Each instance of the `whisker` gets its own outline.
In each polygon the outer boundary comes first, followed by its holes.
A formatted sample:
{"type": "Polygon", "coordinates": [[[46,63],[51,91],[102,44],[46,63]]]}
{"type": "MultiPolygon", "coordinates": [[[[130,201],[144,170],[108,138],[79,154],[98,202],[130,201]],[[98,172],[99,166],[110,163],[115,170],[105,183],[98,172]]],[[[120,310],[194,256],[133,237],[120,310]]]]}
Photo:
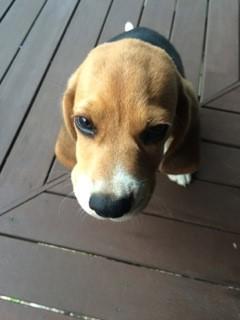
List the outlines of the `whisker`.
{"type": "Polygon", "coordinates": [[[80,217],[81,222],[85,222],[84,221],[88,215],[84,209],[78,204],[78,208],[77,212],[79,217],[80,217]]]}
{"type": "Polygon", "coordinates": [[[140,214],[137,214],[134,218],[133,216],[133,220],[132,218],[134,224],[136,225],[134,226],[141,227],[142,225],[142,217],[144,217],[140,214]]]}
{"type": "Polygon", "coordinates": [[[63,207],[63,204],[67,201],[65,200],[69,200],[69,196],[74,194],[74,192],[72,191],[70,192],[66,195],[65,195],[61,201],[60,201],[58,209],[58,215],[62,214],[61,213],[61,211],[63,207]]]}

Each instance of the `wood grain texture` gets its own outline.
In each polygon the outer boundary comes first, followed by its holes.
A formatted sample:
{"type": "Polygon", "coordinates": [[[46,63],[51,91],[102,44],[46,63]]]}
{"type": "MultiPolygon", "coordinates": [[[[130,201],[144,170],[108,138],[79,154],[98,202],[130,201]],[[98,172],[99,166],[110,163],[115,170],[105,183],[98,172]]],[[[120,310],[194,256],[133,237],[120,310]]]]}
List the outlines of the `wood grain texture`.
{"type": "Polygon", "coordinates": [[[209,143],[202,143],[201,158],[201,166],[200,170],[197,174],[197,177],[200,179],[212,182],[226,184],[226,185],[240,187],[240,165],[239,167],[240,159],[240,149],[236,148],[222,146],[209,143]]]}
{"type": "Polygon", "coordinates": [[[58,161],[59,160],[55,159],[48,178],[48,182],[49,182],[65,174],[69,173],[69,170],[68,170],[61,165],[58,161]]]}
{"type": "Polygon", "coordinates": [[[213,110],[205,108],[201,108],[200,116],[201,122],[201,132],[202,138],[220,143],[227,144],[235,146],[240,147],[240,115],[231,113],[213,110]]]}
{"type": "Polygon", "coordinates": [[[55,313],[56,312],[47,311],[17,304],[8,302],[0,301],[0,311],[1,317],[2,319],[11,320],[69,320],[73,319],[69,317],[64,315],[55,313]]]}
{"type": "Polygon", "coordinates": [[[4,207],[15,199],[19,199],[25,194],[42,185],[53,157],[55,144],[61,121],[60,102],[68,77],[81,62],[89,50],[94,44],[98,35],[110,2],[110,0],[104,0],[100,2],[96,0],[82,0],[80,4],[59,48],[33,105],[30,113],[19,135],[4,167],[0,179],[0,207],[4,207]],[[78,31],[85,29],[88,25],[88,33],[78,31]],[[98,13],[97,18],[95,15],[97,9],[98,13]]]}
{"type": "MultiPolygon", "coordinates": [[[[144,211],[148,213],[165,217],[171,219],[175,219],[225,230],[233,232],[240,233],[240,217],[239,213],[240,203],[240,189],[226,186],[218,185],[194,179],[192,183],[186,188],[179,186],[160,173],[157,174],[155,190],[152,196],[150,203],[144,211]]],[[[75,196],[72,194],[73,189],[70,179],[50,189],[51,192],[55,192],[59,194],[75,196]]],[[[63,201],[61,205],[65,206],[63,201]]]]}
{"type": "Polygon", "coordinates": [[[239,55],[239,4],[238,0],[231,0],[227,1],[223,0],[211,0],[209,4],[209,11],[206,44],[206,48],[203,77],[203,84],[202,101],[207,100],[220,91],[231,85],[239,79],[239,63],[238,59],[239,55]]]}
{"type": "Polygon", "coordinates": [[[145,212],[167,217],[170,219],[175,219],[213,227],[235,232],[240,233],[240,217],[239,213],[240,203],[240,189],[194,180],[186,189],[170,181],[159,173],[157,177],[157,181],[154,194],[145,212]]]}
{"type": "Polygon", "coordinates": [[[105,259],[44,246],[1,237],[0,242],[0,274],[1,290],[7,295],[13,295],[42,304],[70,310],[103,319],[128,320],[157,320],[182,319],[187,316],[189,320],[230,319],[237,320],[240,312],[239,299],[239,292],[234,290],[202,282],[164,274],[156,271],[115,262],[105,259]]]}
{"type": "Polygon", "coordinates": [[[9,12],[3,20],[1,24],[0,31],[0,41],[1,45],[0,56],[0,79],[1,79],[9,64],[17,51],[29,29],[31,25],[45,1],[45,0],[34,1],[24,0],[16,1],[13,6],[9,12]],[[6,34],[8,35],[6,38],[6,34]]]}
{"type": "Polygon", "coordinates": [[[98,43],[102,43],[109,40],[109,39],[118,34],[124,32],[125,23],[129,21],[130,22],[135,26],[137,25],[138,20],[141,10],[143,1],[141,0],[133,0],[129,1],[125,0],[115,0],[112,6],[103,29],[101,36],[98,43]]]}
{"type": "Polygon", "coordinates": [[[217,108],[223,110],[236,112],[240,114],[240,107],[239,103],[240,99],[240,83],[238,83],[232,87],[230,90],[220,95],[214,99],[206,102],[206,105],[212,107],[217,108]]]}
{"type": "Polygon", "coordinates": [[[51,194],[51,192],[56,193],[62,195],[66,195],[73,191],[72,182],[71,183],[71,178],[70,176],[67,180],[62,183],[59,184],[53,187],[48,188],[46,191],[46,192],[50,192],[51,194]]]}
{"type": "Polygon", "coordinates": [[[14,1],[15,0],[1,0],[0,3],[0,21],[3,17],[3,16],[6,12],[10,6],[14,1]]]}
{"type": "MultiPolygon", "coordinates": [[[[49,184],[43,185],[53,158],[54,145],[61,121],[60,102],[68,78],[98,40],[102,41],[123,30],[126,21],[137,22],[142,12],[141,24],[155,29],[167,37],[171,34],[186,66],[188,77],[197,84],[198,71],[204,24],[204,10],[207,0],[133,0],[129,2],[118,0],[71,0],[64,2],[60,0],[48,0],[32,27],[32,23],[40,11],[43,1],[16,0],[0,24],[0,34],[5,30],[0,52],[10,52],[4,58],[0,67],[4,71],[17,50],[17,55],[0,85],[0,149],[9,138],[8,130],[13,130],[13,137],[30,103],[32,107],[7,158],[0,179],[0,294],[71,312],[83,319],[85,315],[103,320],[238,320],[240,312],[240,216],[239,212],[240,204],[239,102],[238,47],[238,0],[209,0],[208,43],[205,70],[210,70],[209,90],[217,91],[206,98],[208,108],[202,109],[202,166],[193,183],[187,188],[180,187],[158,172],[155,191],[146,211],[135,219],[122,223],[102,222],[82,213],[76,199],[62,196],[53,193],[69,194],[73,190],[68,176],[57,179],[65,170],[55,163],[49,177],[49,184]],[[76,2],[78,6],[58,47],[57,43],[76,2]],[[20,50],[17,49],[31,27],[31,29],[20,50]],[[3,207],[10,209],[3,214],[3,207]],[[44,81],[38,86],[44,73],[44,81]],[[48,62],[50,68],[45,72],[48,62]]],[[[35,319],[66,320],[70,317],[9,303],[0,299],[0,320],[35,319]]],[[[0,7],[6,4],[9,0],[0,0],[0,7]]]]}
{"type": "Polygon", "coordinates": [[[1,103],[4,107],[0,109],[0,165],[8,149],[29,106],[46,68],[48,64],[73,10],[76,4],[76,0],[67,1],[65,5],[59,6],[59,0],[50,0],[46,5],[41,13],[32,30],[6,76],[0,87],[0,99],[1,103]]]}
{"type": "Polygon", "coordinates": [[[124,223],[116,223],[100,221],[81,212],[76,200],[64,198],[55,195],[44,194],[0,217],[0,232],[31,239],[60,245],[135,263],[186,275],[192,278],[198,278],[229,285],[240,285],[239,275],[240,271],[240,258],[238,250],[234,248],[233,243],[240,247],[240,235],[218,231],[195,225],[178,222],[147,215],[143,215],[124,223]]]}
{"type": "Polygon", "coordinates": [[[175,46],[181,56],[187,78],[191,81],[196,92],[198,92],[199,81],[202,61],[202,55],[204,35],[204,29],[206,16],[207,0],[194,1],[190,0],[180,0],[177,2],[176,13],[173,28],[171,40],[175,46]]]}
{"type": "Polygon", "coordinates": [[[140,20],[140,25],[143,26],[156,30],[167,38],[169,37],[175,6],[175,0],[167,0],[169,1],[161,0],[147,0],[149,1],[145,1],[145,5],[141,21],[140,20]]]}

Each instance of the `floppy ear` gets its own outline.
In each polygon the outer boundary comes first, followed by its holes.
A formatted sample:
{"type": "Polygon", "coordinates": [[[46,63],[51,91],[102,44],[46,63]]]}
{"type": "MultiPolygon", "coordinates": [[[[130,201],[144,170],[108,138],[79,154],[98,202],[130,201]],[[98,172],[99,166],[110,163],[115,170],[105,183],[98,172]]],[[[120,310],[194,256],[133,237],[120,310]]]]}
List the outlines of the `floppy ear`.
{"type": "Polygon", "coordinates": [[[200,130],[198,109],[199,107],[197,98],[190,83],[179,75],[179,89],[177,106],[171,137],[169,138],[170,144],[160,164],[160,169],[163,173],[170,174],[179,174],[192,173],[198,170],[200,161],[200,130]]]}
{"type": "Polygon", "coordinates": [[[76,86],[78,75],[78,70],[73,73],[68,82],[62,101],[63,124],[61,128],[56,142],[55,149],[55,153],[57,158],[61,164],[70,169],[72,169],[76,163],[75,151],[76,139],[77,139],[73,124],[72,113],[75,95],[76,86]]]}

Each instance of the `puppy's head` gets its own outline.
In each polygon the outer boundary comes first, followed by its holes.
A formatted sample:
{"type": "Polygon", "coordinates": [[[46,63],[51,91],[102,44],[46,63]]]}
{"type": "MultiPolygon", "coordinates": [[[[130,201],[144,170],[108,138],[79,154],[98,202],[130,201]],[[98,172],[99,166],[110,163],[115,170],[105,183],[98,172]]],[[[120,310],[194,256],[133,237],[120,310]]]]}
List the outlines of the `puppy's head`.
{"type": "Polygon", "coordinates": [[[59,160],[66,166],[72,169],[72,180],[74,191],[79,203],[86,212],[98,218],[108,218],[116,220],[121,220],[142,210],[148,202],[154,188],[155,173],[159,165],[162,171],[168,173],[181,173],[195,171],[197,165],[196,150],[192,144],[196,137],[196,107],[197,103],[191,89],[186,82],[178,73],[173,62],[163,50],[138,40],[127,39],[101,45],[91,51],[83,63],[70,78],[63,100],[63,109],[64,125],[60,133],[56,146],[56,153],[59,160]],[[171,145],[164,155],[164,144],[171,139],[171,145]]]}

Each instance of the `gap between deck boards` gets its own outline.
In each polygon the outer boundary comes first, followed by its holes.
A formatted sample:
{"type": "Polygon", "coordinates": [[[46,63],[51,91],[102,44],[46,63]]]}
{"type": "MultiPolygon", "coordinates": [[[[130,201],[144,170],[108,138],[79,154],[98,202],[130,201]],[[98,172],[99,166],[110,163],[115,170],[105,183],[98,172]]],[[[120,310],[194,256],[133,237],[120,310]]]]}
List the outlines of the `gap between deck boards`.
{"type": "Polygon", "coordinates": [[[212,281],[208,279],[198,277],[194,277],[184,273],[173,272],[173,271],[155,267],[141,263],[134,262],[129,260],[115,258],[115,257],[105,255],[93,252],[78,249],[65,246],[32,239],[19,236],[15,236],[13,235],[0,232],[0,236],[11,239],[25,242],[40,246],[46,247],[52,249],[75,254],[79,254],[79,255],[92,257],[98,259],[102,259],[104,260],[131,266],[137,267],[156,272],[158,272],[161,274],[172,277],[179,278],[189,279],[198,282],[206,283],[212,285],[221,287],[227,289],[236,291],[240,291],[240,286],[232,284],[226,284],[215,281],[212,281]]]}

